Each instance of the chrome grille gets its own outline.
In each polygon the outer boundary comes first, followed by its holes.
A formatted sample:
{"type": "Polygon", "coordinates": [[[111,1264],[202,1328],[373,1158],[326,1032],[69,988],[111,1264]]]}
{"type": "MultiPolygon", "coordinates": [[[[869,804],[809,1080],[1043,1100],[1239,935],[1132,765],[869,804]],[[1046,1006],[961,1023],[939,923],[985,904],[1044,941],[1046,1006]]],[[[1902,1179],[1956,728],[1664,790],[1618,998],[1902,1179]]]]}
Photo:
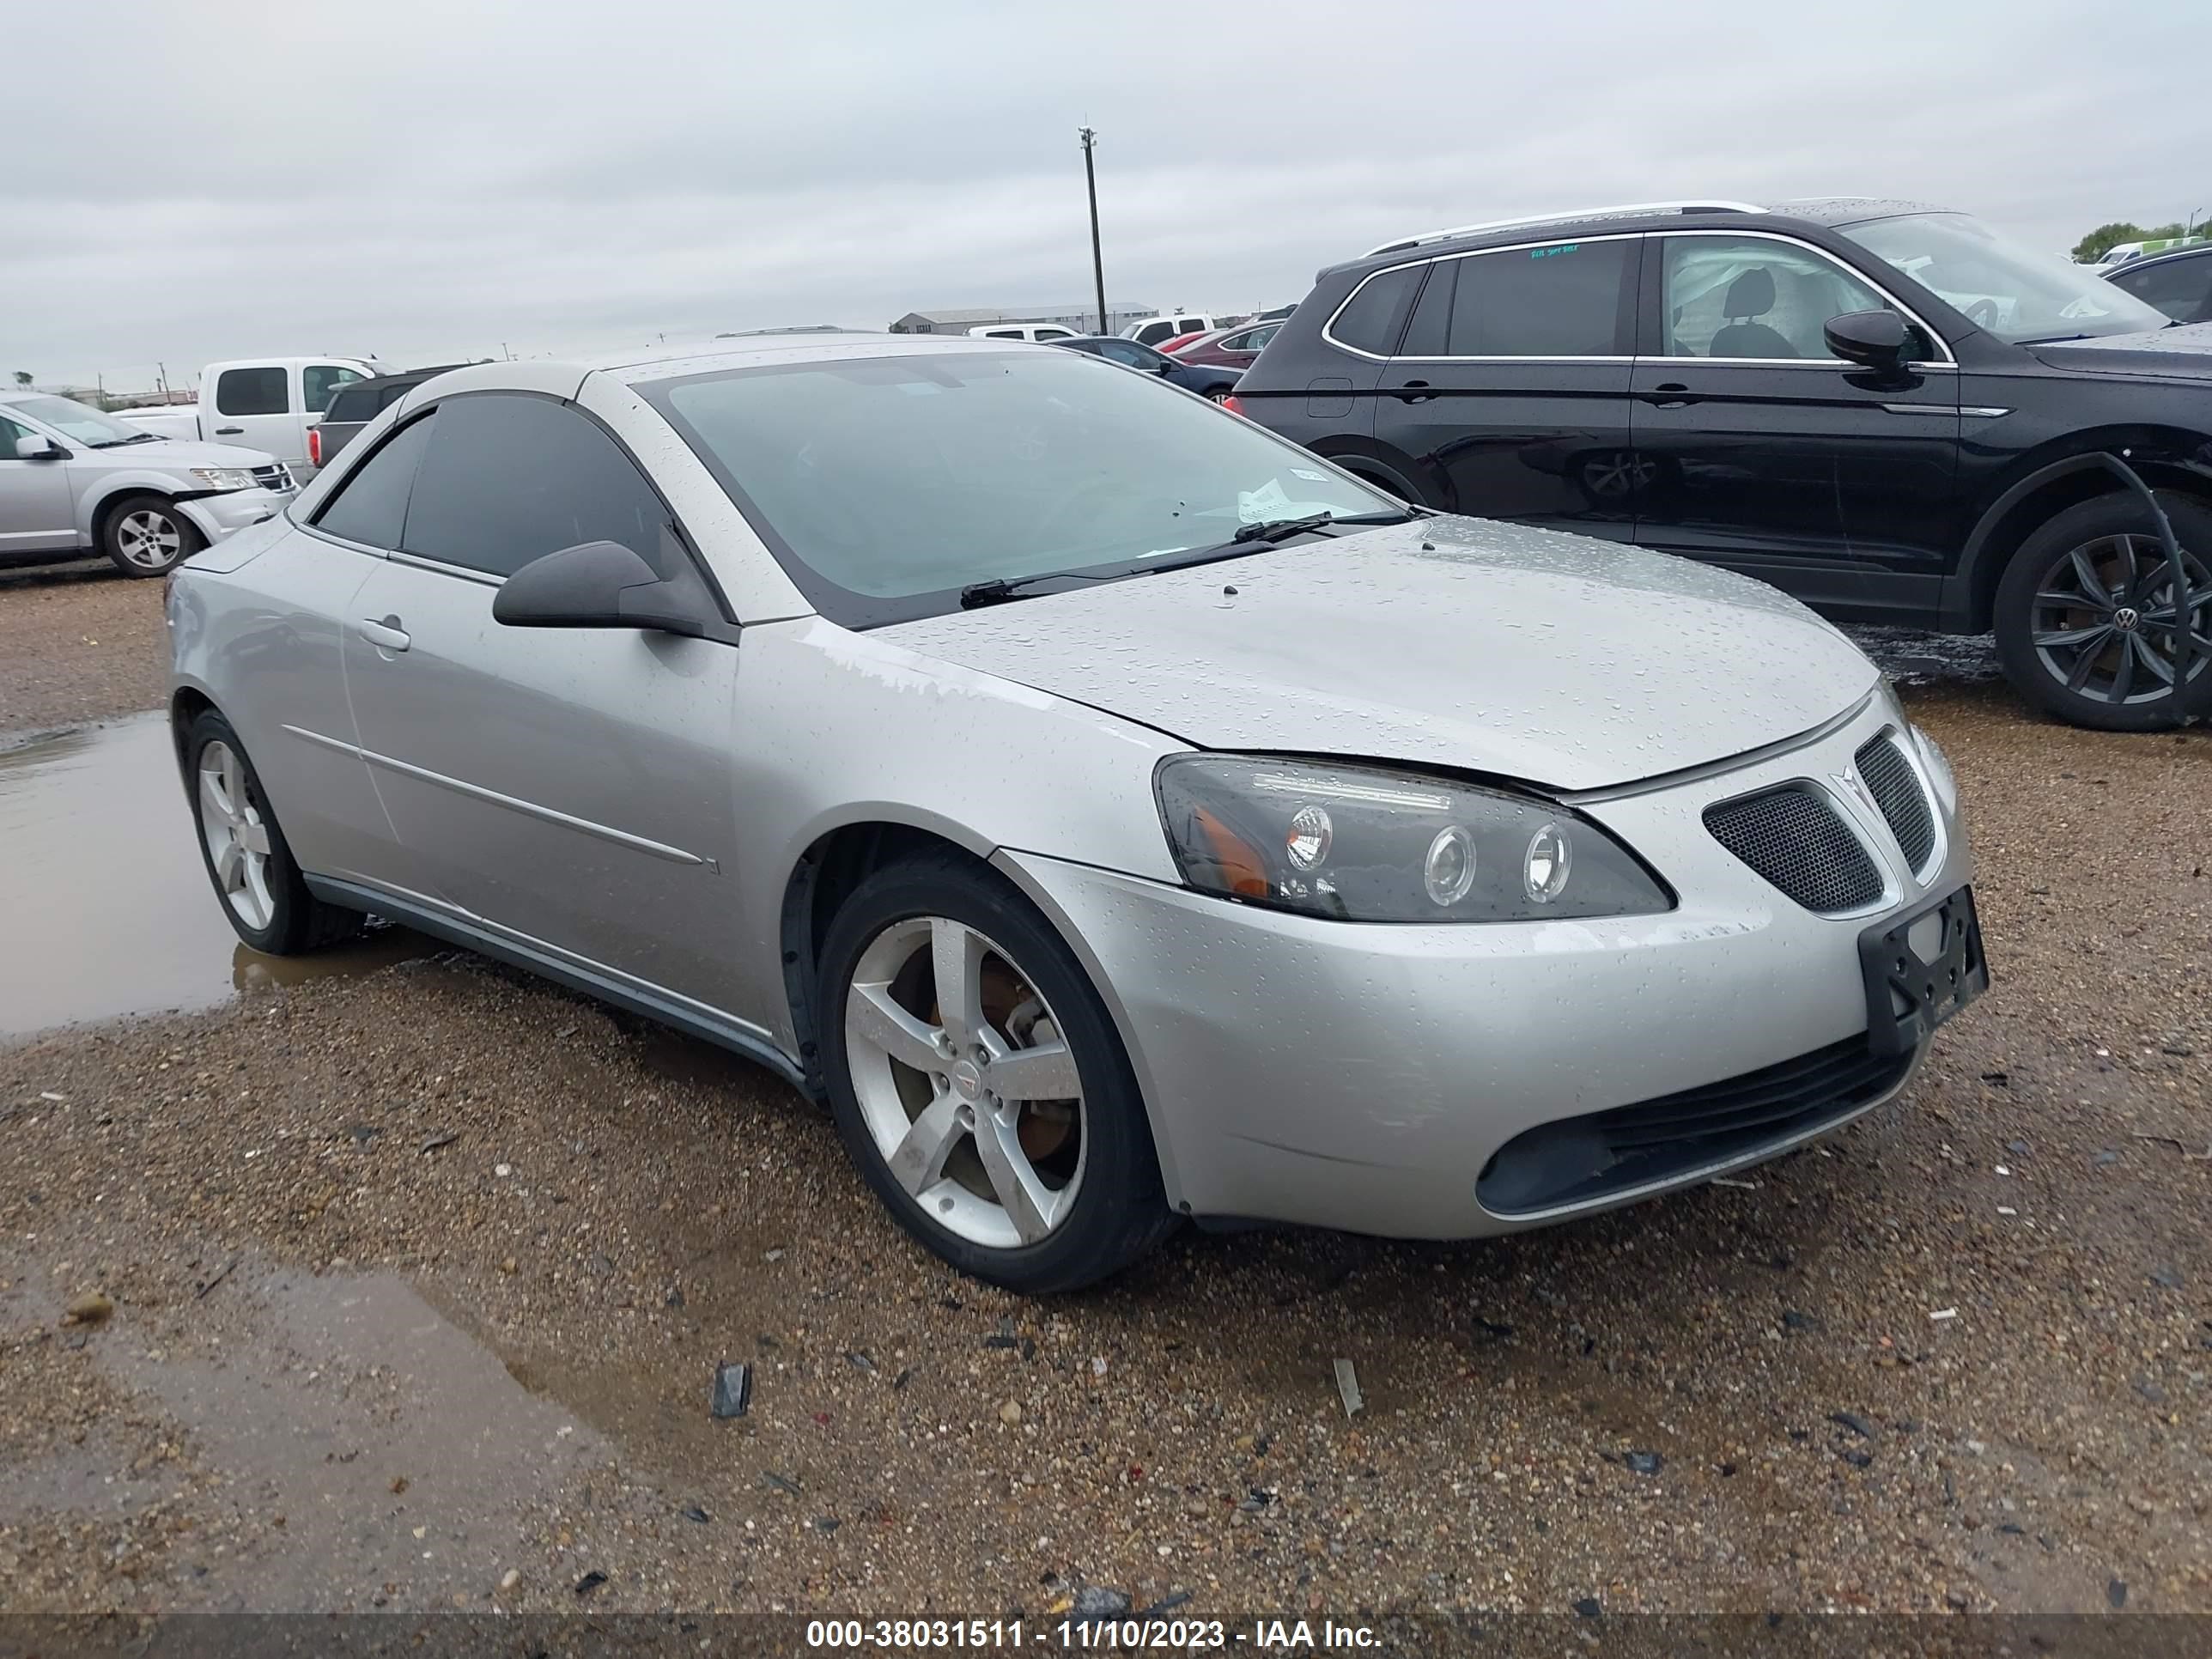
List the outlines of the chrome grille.
{"type": "Polygon", "coordinates": [[[1936,838],[1936,823],[1928,797],[1913,767],[1906,758],[1896,736],[1884,732],[1861,747],[1855,757],[1857,769],[1895,837],[1909,866],[1917,873],[1923,869],[1933,852],[1936,838]]]}
{"type": "Polygon", "coordinates": [[[1863,845],[1844,823],[1826,797],[1807,784],[1792,784],[1713,805],[1703,815],[1709,831],[1730,852],[1795,902],[1816,913],[1836,914],[1863,908],[1877,902],[1884,893],[1884,878],[1863,845]]]}
{"type": "Polygon", "coordinates": [[[252,469],[252,476],[258,487],[281,491],[289,491],[296,487],[286,465],[281,461],[252,469]]]}

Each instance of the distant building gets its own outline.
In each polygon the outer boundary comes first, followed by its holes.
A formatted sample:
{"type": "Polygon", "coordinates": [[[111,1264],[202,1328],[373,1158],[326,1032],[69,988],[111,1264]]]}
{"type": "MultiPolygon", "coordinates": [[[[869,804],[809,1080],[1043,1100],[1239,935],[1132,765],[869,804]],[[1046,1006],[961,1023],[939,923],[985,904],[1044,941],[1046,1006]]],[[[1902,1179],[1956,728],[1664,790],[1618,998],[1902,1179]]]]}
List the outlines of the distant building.
{"type": "MultiPolygon", "coordinates": [[[[1097,310],[1094,305],[1071,304],[1027,308],[950,309],[908,313],[890,325],[890,332],[964,335],[973,327],[1000,324],[1051,324],[1070,328],[1081,334],[1090,334],[1097,329],[1097,310]]],[[[1123,304],[1109,306],[1107,333],[1114,332],[1128,322],[1153,314],[1152,307],[1123,304]]]]}

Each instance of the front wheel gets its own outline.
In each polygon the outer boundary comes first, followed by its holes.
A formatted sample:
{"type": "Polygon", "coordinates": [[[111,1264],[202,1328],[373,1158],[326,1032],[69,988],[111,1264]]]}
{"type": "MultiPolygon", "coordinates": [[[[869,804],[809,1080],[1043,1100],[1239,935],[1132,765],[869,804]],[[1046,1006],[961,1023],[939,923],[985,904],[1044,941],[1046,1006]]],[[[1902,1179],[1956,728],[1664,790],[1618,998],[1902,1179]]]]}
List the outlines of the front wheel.
{"type": "Polygon", "coordinates": [[[905,861],[868,876],[838,912],[824,941],[817,1007],[824,1075],[842,1139],[876,1194],[908,1231],[963,1272],[1026,1295],[1069,1291],[1111,1275],[1151,1249],[1171,1224],[1140,1094],[1111,1019],[1073,953],[1020,894],[994,873],[950,853],[905,861]]]}
{"type": "Polygon", "coordinates": [[[129,496],[108,513],[102,529],[101,549],[125,574],[137,577],[161,576],[206,544],[198,528],[168,500],[151,494],[129,496]]]}
{"type": "Polygon", "coordinates": [[[2000,580],[1994,610],[1996,643],[2008,678],[2026,699],[2045,712],[2076,726],[2124,732],[2168,729],[2212,705],[2212,508],[2192,498],[2160,492],[2159,497],[2182,554],[2178,573],[2143,504],[2132,496],[2102,495],[2060,512],[2022,544],[2000,580]],[[2186,644],[2187,669],[2177,672],[2186,644]]]}
{"type": "Polygon", "coordinates": [[[207,872],[234,932],[251,948],[276,956],[300,954],[358,935],[367,919],[361,914],[320,901],[308,891],[257,775],[234,731],[221,714],[210,708],[195,717],[186,731],[183,750],[191,807],[207,872]]]}

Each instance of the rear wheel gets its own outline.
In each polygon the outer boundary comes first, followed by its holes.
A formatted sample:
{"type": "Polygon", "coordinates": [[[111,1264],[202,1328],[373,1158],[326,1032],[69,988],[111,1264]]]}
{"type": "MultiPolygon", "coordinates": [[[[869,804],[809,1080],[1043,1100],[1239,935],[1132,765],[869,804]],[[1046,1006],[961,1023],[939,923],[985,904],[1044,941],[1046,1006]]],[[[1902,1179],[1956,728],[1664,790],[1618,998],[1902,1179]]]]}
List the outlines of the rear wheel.
{"type": "Polygon", "coordinates": [[[205,867],[228,919],[242,940],[255,950],[278,955],[301,954],[357,936],[367,920],[362,914],[320,901],[309,892],[238,736],[222,715],[211,709],[198,714],[187,729],[184,749],[187,789],[205,867]]]}
{"type": "Polygon", "coordinates": [[[1073,953],[1020,894],[995,874],[949,852],[903,861],[868,876],[840,909],[825,939],[817,1001],[823,1071],[842,1138],[872,1187],[908,1231],[963,1272],[1028,1295],[1073,1290],[1112,1274],[1151,1249],[1171,1225],[1140,1095],[1114,1025],[1073,953]]]}
{"type": "Polygon", "coordinates": [[[2112,731],[2140,732],[2169,728],[2212,706],[2212,508],[2192,498],[2160,491],[2159,498],[2182,552],[2177,572],[2143,504],[2133,497],[2106,495],[2060,512],[2022,544],[1999,581],[1994,611],[1996,646],[2011,683],[2036,708],[2075,725],[2112,731]],[[2176,672],[2186,644],[2189,665],[2176,672]]]}
{"type": "Polygon", "coordinates": [[[133,577],[161,576],[206,544],[199,531],[168,499],[155,495],[137,495],[125,499],[110,510],[102,526],[101,548],[122,572],[133,577]]]}

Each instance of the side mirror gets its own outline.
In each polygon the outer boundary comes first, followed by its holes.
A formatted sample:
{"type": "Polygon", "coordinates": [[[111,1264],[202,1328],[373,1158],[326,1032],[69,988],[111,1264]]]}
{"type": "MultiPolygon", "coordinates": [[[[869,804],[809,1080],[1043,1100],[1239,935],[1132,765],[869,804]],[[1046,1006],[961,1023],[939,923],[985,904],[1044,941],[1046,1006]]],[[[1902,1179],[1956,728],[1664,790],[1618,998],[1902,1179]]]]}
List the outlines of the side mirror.
{"type": "Polygon", "coordinates": [[[653,630],[695,637],[704,635],[703,593],[696,582],[665,581],[636,552],[616,542],[600,540],[572,546],[533,560],[509,576],[495,594],[491,612],[495,622],[518,627],[605,628],[653,630]]]}
{"type": "Polygon", "coordinates": [[[32,434],[15,440],[15,453],[16,459],[27,461],[57,460],[67,459],[70,452],[49,438],[32,434]]]}
{"type": "Polygon", "coordinates": [[[1886,308],[1843,313],[1829,319],[1824,326],[1824,339],[1829,351],[1836,357],[1885,375],[1893,375],[1901,372],[1911,339],[1910,326],[1899,313],[1886,308]]]}

